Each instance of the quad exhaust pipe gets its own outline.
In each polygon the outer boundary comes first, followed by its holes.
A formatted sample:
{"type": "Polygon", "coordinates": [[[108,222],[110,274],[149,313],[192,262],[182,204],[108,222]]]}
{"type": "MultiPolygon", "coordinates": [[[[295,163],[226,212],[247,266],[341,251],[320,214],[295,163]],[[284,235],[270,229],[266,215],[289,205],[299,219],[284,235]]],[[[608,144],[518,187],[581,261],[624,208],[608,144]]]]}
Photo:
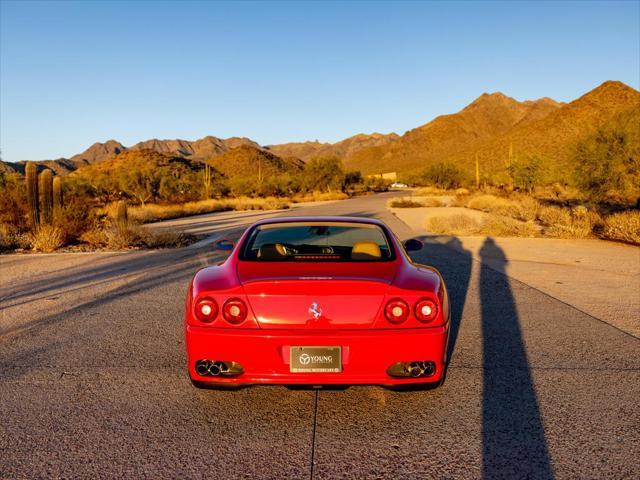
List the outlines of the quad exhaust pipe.
{"type": "Polygon", "coordinates": [[[411,362],[398,362],[390,366],[387,370],[387,375],[394,377],[401,377],[408,378],[406,377],[416,378],[429,377],[435,374],[436,370],[435,362],[431,361],[413,361],[411,362]]]}
{"type": "Polygon", "coordinates": [[[218,360],[214,361],[208,360],[198,360],[195,365],[196,373],[200,376],[212,376],[210,377],[225,376],[229,377],[233,376],[237,376],[244,373],[244,369],[239,363],[231,361],[222,361],[218,360]]]}

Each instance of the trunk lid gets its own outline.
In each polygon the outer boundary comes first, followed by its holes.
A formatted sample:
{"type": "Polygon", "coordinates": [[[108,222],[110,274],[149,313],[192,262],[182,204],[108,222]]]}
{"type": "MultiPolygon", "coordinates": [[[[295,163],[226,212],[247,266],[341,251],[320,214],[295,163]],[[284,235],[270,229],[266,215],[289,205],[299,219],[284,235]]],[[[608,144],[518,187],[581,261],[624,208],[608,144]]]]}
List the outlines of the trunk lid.
{"type": "Polygon", "coordinates": [[[329,329],[340,328],[359,329],[371,327],[379,312],[386,293],[393,279],[395,268],[393,262],[366,263],[358,264],[313,263],[239,262],[238,267],[238,275],[252,310],[261,328],[270,329],[298,328],[311,329],[329,329]]]}

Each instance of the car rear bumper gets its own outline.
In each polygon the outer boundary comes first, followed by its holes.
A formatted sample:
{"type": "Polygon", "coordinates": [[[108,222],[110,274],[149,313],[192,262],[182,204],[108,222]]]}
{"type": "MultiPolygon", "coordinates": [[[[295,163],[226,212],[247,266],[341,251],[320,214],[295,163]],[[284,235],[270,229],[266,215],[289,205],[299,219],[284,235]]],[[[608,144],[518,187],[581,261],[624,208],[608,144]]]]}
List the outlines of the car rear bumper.
{"type": "Polygon", "coordinates": [[[364,384],[395,385],[431,383],[441,381],[444,369],[449,324],[439,327],[418,329],[317,331],[241,329],[229,329],[186,326],[186,337],[189,374],[192,380],[200,383],[245,385],[252,384],[341,385],[364,384]],[[290,350],[291,346],[342,346],[342,373],[290,373],[290,350]],[[387,370],[394,362],[431,361],[435,363],[435,373],[427,377],[414,377],[399,378],[388,375],[387,370]],[[234,377],[212,376],[200,376],[194,366],[201,360],[236,362],[242,365],[243,373],[234,377]]]}

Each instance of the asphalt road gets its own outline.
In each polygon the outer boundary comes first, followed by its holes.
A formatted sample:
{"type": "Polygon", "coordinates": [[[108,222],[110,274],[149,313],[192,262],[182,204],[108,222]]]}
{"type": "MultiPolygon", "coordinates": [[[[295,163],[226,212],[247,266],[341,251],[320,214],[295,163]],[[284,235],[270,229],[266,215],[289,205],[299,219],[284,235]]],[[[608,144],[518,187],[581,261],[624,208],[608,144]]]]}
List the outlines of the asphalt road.
{"type": "MultiPolygon", "coordinates": [[[[0,478],[84,477],[173,478],[640,478],[640,340],[501,273],[499,246],[487,240],[479,255],[492,258],[492,267],[434,241],[414,258],[439,268],[448,284],[453,304],[452,356],[445,385],[435,391],[398,393],[375,387],[354,387],[339,391],[290,390],[283,387],[254,387],[232,392],[194,390],[186,375],[181,313],[187,282],[198,268],[221,260],[209,247],[123,254],[12,256],[0,258],[1,331],[0,338],[0,478]]],[[[385,195],[295,209],[284,214],[374,215],[383,219],[403,238],[410,230],[385,210],[385,195]]],[[[238,222],[218,228],[219,234],[238,232],[238,222]]]]}

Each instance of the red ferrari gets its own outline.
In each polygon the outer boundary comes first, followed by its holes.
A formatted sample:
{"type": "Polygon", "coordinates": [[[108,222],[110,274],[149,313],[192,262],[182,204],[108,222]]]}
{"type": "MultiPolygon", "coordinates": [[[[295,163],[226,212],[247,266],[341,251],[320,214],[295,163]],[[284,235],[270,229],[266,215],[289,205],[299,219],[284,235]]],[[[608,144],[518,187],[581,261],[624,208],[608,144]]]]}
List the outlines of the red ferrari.
{"type": "Polygon", "coordinates": [[[224,263],[199,270],[191,282],[186,299],[185,326],[189,376],[195,386],[208,388],[260,384],[306,385],[333,385],[374,384],[388,386],[436,386],[443,381],[450,321],[448,297],[444,281],[436,269],[412,262],[405,251],[422,249],[423,243],[413,238],[402,244],[384,223],[373,219],[342,217],[292,217],[263,220],[249,227],[236,246],[228,240],[218,241],[217,249],[233,251],[224,263]]]}

